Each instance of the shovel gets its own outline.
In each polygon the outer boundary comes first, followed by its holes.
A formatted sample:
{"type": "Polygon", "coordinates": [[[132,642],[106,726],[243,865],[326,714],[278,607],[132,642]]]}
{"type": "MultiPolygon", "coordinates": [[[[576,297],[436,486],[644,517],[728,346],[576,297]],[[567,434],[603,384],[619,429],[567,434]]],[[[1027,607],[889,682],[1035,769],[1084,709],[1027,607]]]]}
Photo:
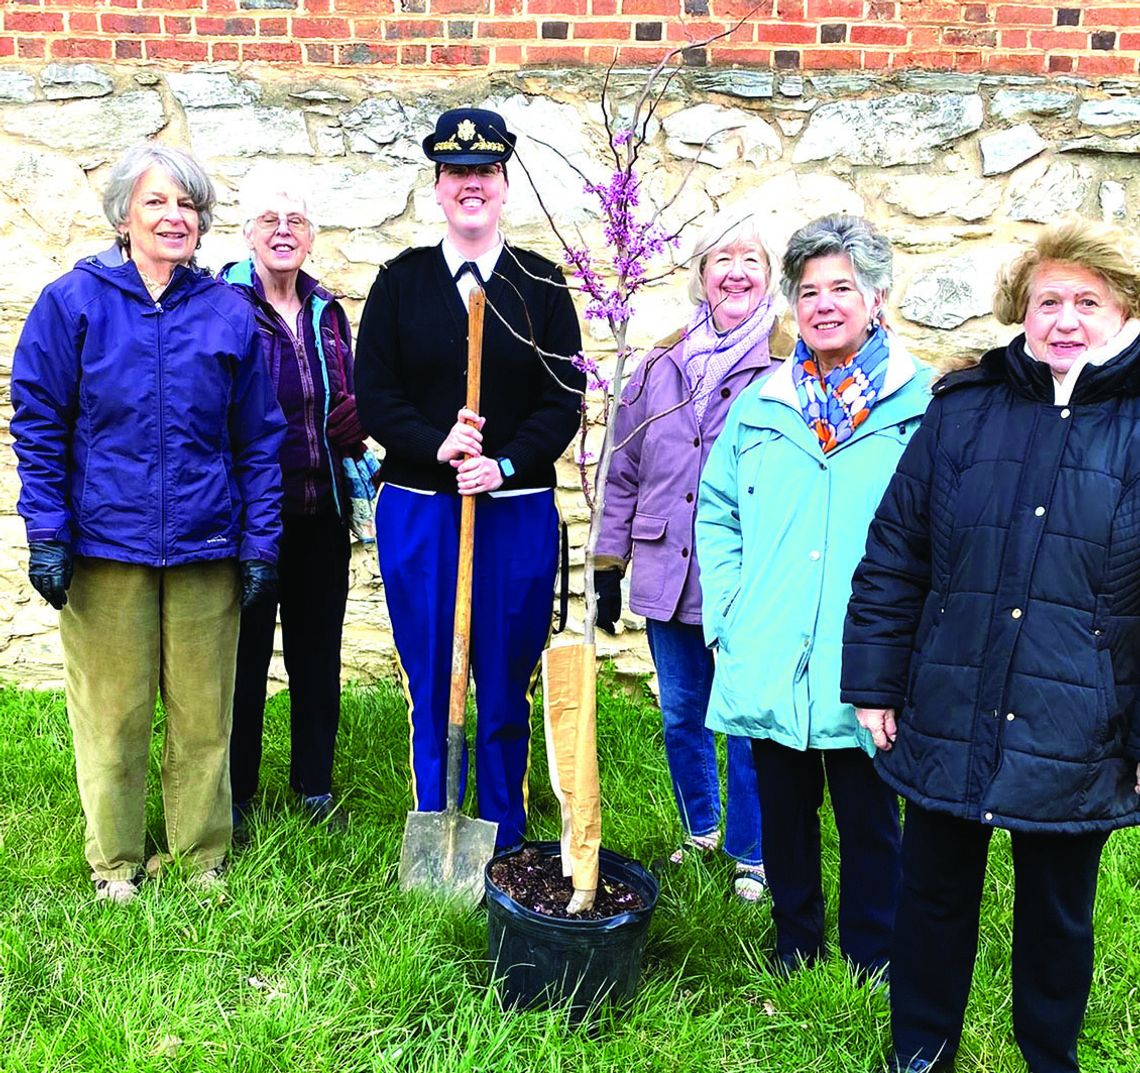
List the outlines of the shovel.
{"type": "MultiPolygon", "coordinates": [[[[400,887],[404,890],[419,888],[453,895],[476,905],[484,893],[484,867],[495,851],[497,823],[462,816],[458,809],[460,771],[465,741],[464,725],[468,683],[475,510],[475,496],[462,496],[450,688],[447,750],[446,811],[407,813],[399,872],[400,887]]],[[[467,408],[477,413],[479,409],[483,323],[485,296],[479,287],[470,293],[468,331],[467,408]]]]}

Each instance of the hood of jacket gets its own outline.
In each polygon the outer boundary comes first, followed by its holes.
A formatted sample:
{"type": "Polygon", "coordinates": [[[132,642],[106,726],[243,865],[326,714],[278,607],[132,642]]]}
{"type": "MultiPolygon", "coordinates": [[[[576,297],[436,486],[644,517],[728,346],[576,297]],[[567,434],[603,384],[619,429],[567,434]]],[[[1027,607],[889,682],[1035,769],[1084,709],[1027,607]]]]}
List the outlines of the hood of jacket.
{"type": "MultiPolygon", "coordinates": [[[[151,306],[155,303],[144,283],[135,263],[125,256],[123,249],[116,243],[109,248],[79,260],[73,267],[78,271],[85,273],[118,290],[151,306]]],[[[207,270],[193,265],[175,265],[167,287],[158,300],[164,307],[182,302],[194,294],[209,288],[213,282],[212,274],[207,270]]]]}

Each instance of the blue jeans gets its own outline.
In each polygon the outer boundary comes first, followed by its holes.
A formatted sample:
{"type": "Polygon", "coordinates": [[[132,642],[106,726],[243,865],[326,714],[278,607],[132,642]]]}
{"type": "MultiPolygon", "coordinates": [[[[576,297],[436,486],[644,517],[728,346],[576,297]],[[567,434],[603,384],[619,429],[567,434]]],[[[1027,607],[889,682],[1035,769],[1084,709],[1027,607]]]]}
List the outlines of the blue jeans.
{"type": "MultiPolygon", "coordinates": [[[[714,655],[705,645],[701,626],[672,621],[646,620],[648,642],[658,677],[666,756],[681,823],[687,835],[707,835],[719,829],[721,810],[720,789],[714,734],[704,726],[714,673],[714,655]]],[[[725,854],[747,864],[762,863],[759,794],[750,738],[727,736],[727,782],[725,854]]]]}

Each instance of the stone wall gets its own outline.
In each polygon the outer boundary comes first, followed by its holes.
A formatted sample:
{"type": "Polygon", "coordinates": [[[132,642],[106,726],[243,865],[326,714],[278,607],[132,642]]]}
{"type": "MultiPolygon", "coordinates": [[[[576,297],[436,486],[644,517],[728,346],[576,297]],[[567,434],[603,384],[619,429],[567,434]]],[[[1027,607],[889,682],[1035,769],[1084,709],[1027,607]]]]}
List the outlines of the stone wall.
{"type": "Polygon", "coordinates": [[[684,62],[692,66],[746,64],[793,71],[931,69],[1017,73],[1075,73],[1082,76],[1135,75],[1140,47],[1140,8],[1127,0],[1065,0],[725,0],[96,0],[9,0],[0,16],[0,56],[31,60],[157,61],[164,64],[222,62],[434,68],[483,68],[499,66],[653,64],[663,45],[685,49],[684,62]],[[730,36],[710,40],[740,23],[730,36]]]}
{"type": "MultiPolygon", "coordinates": [[[[322,228],[308,267],[345,298],[355,323],[378,264],[410,244],[434,240],[442,225],[418,143],[442,108],[473,101],[496,107],[520,135],[518,153],[561,221],[598,243],[597,219],[576,175],[528,135],[555,143],[588,177],[603,176],[605,147],[597,106],[602,74],[593,69],[467,73],[324,71],[244,66],[238,70],[160,70],[138,65],[53,64],[0,67],[0,440],[0,677],[26,684],[58,684],[60,675],[55,616],[26,584],[23,524],[15,515],[17,483],[8,430],[11,357],[24,316],[44,284],[110,239],[99,205],[108,163],[125,147],[147,137],[191,147],[215,176],[220,196],[216,227],[204,240],[201,261],[214,267],[243,254],[234,190],[255,159],[284,158],[306,173],[317,194],[314,214],[322,228]]],[[[959,361],[1010,335],[988,316],[994,272],[1043,223],[1071,211],[1136,225],[1140,211],[1140,84],[1121,81],[911,71],[890,75],[683,68],[652,122],[644,169],[647,203],[664,204],[693,171],[666,216],[674,222],[745,202],[758,214],[777,248],[796,226],[828,210],[863,212],[886,229],[899,255],[890,320],[919,356],[938,361],[959,361]]],[[[345,639],[345,677],[364,680],[391,669],[392,650],[381,589],[372,553],[358,548],[345,639]]],[[[632,328],[638,345],[648,345],[687,318],[683,274],[646,291],[632,328]]],[[[506,215],[511,239],[557,258],[558,249],[521,168],[515,167],[506,215]]],[[[572,467],[566,467],[560,497],[576,549],[574,579],[579,591],[585,518],[572,467]]],[[[638,625],[630,618],[625,634],[601,646],[625,671],[648,667],[638,625]]],[[[640,86],[644,74],[622,70],[611,88],[620,105],[640,86]]]]}

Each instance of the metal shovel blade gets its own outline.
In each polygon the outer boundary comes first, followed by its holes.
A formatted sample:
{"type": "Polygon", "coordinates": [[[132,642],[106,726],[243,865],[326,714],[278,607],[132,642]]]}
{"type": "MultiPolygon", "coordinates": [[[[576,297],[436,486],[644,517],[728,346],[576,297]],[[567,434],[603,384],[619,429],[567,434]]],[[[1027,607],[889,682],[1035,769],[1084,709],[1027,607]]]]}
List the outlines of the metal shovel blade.
{"type": "Polygon", "coordinates": [[[467,817],[454,810],[438,812],[408,812],[406,820],[399,871],[399,883],[402,890],[421,889],[456,897],[477,906],[484,895],[484,868],[494,853],[498,825],[493,822],[467,817]]]}

